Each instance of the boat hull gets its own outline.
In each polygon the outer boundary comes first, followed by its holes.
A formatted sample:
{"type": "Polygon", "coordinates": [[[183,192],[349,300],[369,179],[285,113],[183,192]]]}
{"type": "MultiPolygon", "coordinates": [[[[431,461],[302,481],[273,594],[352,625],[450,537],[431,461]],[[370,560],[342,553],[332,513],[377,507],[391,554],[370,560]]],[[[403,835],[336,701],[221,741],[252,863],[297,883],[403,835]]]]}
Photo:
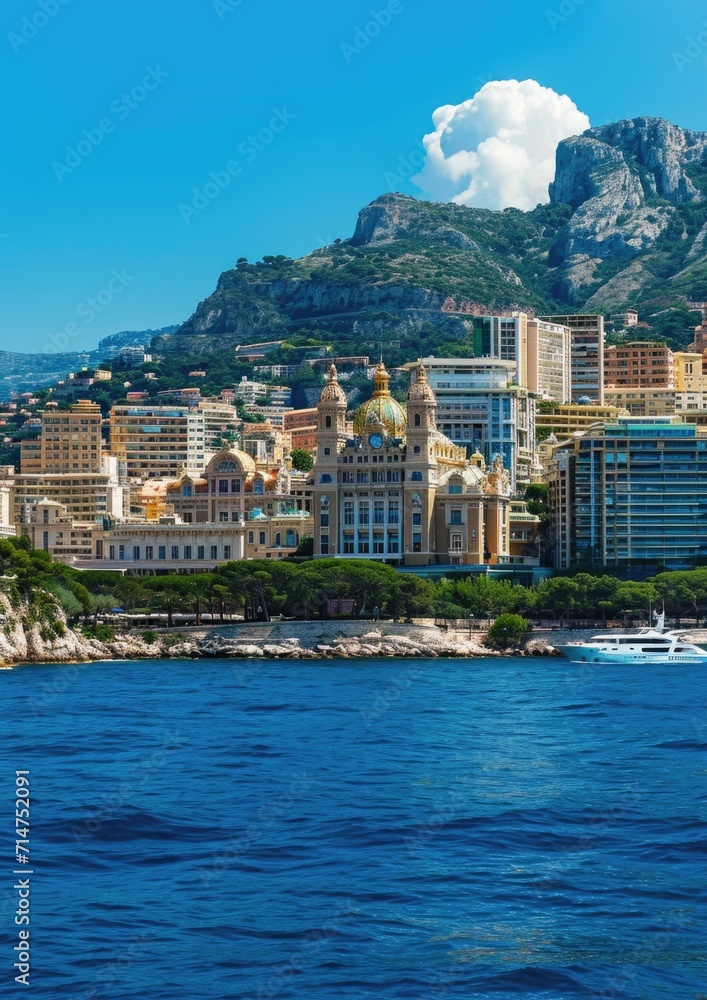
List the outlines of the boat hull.
{"type": "Polygon", "coordinates": [[[707,651],[703,656],[696,653],[648,653],[623,651],[619,654],[615,651],[602,650],[583,645],[561,645],[557,647],[569,661],[576,663],[583,663],[614,665],[649,664],[690,664],[707,666],[707,651]]]}

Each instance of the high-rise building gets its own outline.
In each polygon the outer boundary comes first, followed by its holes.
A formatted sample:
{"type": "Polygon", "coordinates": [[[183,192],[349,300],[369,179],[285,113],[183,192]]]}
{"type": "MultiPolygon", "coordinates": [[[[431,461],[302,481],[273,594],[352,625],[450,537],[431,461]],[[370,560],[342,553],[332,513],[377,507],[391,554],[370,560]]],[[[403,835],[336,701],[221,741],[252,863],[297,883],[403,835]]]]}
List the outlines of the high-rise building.
{"type": "Polygon", "coordinates": [[[624,418],[611,425],[593,427],[580,437],[555,449],[549,477],[551,502],[555,511],[555,552],[557,568],[566,568],[574,562],[599,567],[623,567],[639,564],[677,569],[690,567],[707,555],[707,439],[694,424],[682,423],[679,416],[624,418]]]}
{"type": "Polygon", "coordinates": [[[97,473],[101,472],[102,446],[101,430],[102,422],[101,411],[98,405],[87,400],[79,400],[68,410],[61,411],[54,407],[48,408],[41,413],[41,430],[39,439],[23,442],[21,448],[21,470],[23,474],[55,472],[66,473],[70,472],[97,473]]]}
{"type": "Polygon", "coordinates": [[[569,328],[561,324],[539,319],[527,320],[527,371],[525,385],[531,391],[537,393],[540,398],[555,401],[562,404],[571,401],[571,334],[569,328]]]}
{"type": "Polygon", "coordinates": [[[575,402],[584,397],[601,404],[604,400],[604,315],[584,314],[564,314],[560,315],[541,317],[549,322],[569,327],[571,334],[571,399],[575,402]]]}
{"type": "Polygon", "coordinates": [[[128,477],[134,479],[176,477],[184,469],[195,472],[203,469],[205,462],[205,412],[197,407],[183,406],[143,406],[117,405],[112,408],[110,416],[110,442],[112,455],[125,464],[128,477]]]}
{"type": "MultiPolygon", "coordinates": [[[[536,403],[533,393],[516,382],[516,362],[512,360],[498,360],[483,358],[441,358],[429,357],[421,361],[427,371],[430,384],[436,398],[437,429],[456,444],[465,447],[469,455],[476,451],[480,452],[487,464],[491,464],[496,455],[501,455],[505,469],[510,470],[513,488],[520,482],[530,482],[535,464],[535,425],[536,403]]],[[[411,364],[404,367],[415,370],[416,366],[411,364]]]]}

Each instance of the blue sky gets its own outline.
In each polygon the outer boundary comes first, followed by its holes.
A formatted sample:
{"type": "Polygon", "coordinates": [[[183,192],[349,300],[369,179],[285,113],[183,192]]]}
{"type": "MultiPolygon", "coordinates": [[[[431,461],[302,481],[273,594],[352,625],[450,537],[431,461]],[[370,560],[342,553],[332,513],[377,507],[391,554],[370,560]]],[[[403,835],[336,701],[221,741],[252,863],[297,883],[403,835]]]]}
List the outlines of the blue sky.
{"type": "Polygon", "coordinates": [[[0,349],[42,350],[65,341],[69,350],[94,345],[100,337],[122,329],[143,329],[183,321],[241,255],[253,261],[270,252],[298,256],[353,231],[358,209],[388,189],[421,194],[401,173],[400,164],[418,153],[436,107],[465,101],[489,80],[531,78],[570,97],[595,125],[642,114],[662,116],[686,127],[707,131],[707,3],[688,0],[670,6],[658,0],[493,0],[391,0],[374,4],[357,0],[239,0],[10,0],[0,11],[0,69],[5,96],[0,222],[0,349]],[[384,25],[367,46],[353,49],[373,10],[384,25]],[[184,212],[214,172],[220,180],[196,212],[184,212]],[[83,141],[82,154],[67,154],[83,141]]]}

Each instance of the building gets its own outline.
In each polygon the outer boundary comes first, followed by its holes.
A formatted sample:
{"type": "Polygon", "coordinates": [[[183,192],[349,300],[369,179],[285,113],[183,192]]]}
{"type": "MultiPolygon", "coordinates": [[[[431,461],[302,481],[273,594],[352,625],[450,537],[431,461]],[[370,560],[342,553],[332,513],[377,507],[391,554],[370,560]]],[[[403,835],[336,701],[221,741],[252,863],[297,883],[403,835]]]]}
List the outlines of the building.
{"type": "MultiPolygon", "coordinates": [[[[536,405],[534,394],[527,389],[516,384],[516,361],[478,358],[449,359],[429,357],[423,360],[436,401],[437,429],[454,443],[465,448],[469,456],[478,450],[489,466],[496,454],[502,457],[504,467],[509,470],[513,489],[519,483],[531,481],[535,467],[535,427],[536,405]]],[[[417,365],[406,365],[406,369],[416,371],[417,365]]]]}
{"type": "Polygon", "coordinates": [[[82,522],[102,521],[106,514],[118,518],[128,518],[130,511],[130,491],[123,476],[118,474],[118,462],[107,455],[103,460],[101,473],[49,473],[15,474],[12,480],[13,519],[16,526],[25,523],[29,517],[32,507],[44,499],[55,501],[66,507],[68,515],[82,522]]]}
{"type": "Polygon", "coordinates": [[[283,428],[285,435],[289,435],[289,444],[290,450],[303,450],[313,453],[316,449],[317,407],[296,410],[291,410],[284,415],[283,428]]]}
{"type": "Polygon", "coordinates": [[[29,538],[33,548],[48,552],[55,561],[72,564],[78,561],[93,558],[102,541],[104,533],[104,521],[78,521],[68,511],[66,505],[44,498],[31,505],[27,517],[21,525],[20,533],[29,538]]]}
{"type": "Polygon", "coordinates": [[[627,310],[627,311],[611,315],[611,322],[616,326],[620,326],[625,329],[634,327],[638,324],[639,314],[634,310],[627,310]]]}
{"type": "Polygon", "coordinates": [[[561,324],[538,319],[527,320],[527,349],[526,380],[523,384],[540,398],[565,403],[571,401],[571,336],[569,328],[561,324]]]}
{"type": "Polygon", "coordinates": [[[262,508],[254,508],[249,512],[245,525],[245,559],[282,559],[296,553],[301,541],[313,536],[313,521],[310,513],[286,502],[280,502],[276,504],[277,511],[272,514],[265,514],[262,508]]]}
{"type": "Polygon", "coordinates": [[[614,423],[622,416],[629,416],[629,411],[622,407],[614,405],[599,405],[589,401],[565,404],[545,408],[546,404],[540,403],[536,417],[536,426],[539,439],[544,434],[554,434],[559,438],[568,437],[576,432],[585,430],[593,424],[598,423],[614,423]]]}
{"type": "Polygon", "coordinates": [[[204,457],[206,462],[221,451],[223,447],[239,440],[242,432],[242,422],[239,417],[235,406],[231,403],[209,398],[200,400],[198,405],[204,416],[204,457]]]}
{"type": "Polygon", "coordinates": [[[93,559],[76,562],[76,568],[112,570],[132,575],[145,575],[205,572],[227,562],[244,558],[244,523],[195,525],[181,523],[174,515],[161,518],[158,523],[135,523],[114,524],[105,529],[102,539],[97,541],[93,559]]]}
{"type": "Polygon", "coordinates": [[[694,424],[682,423],[678,416],[625,418],[612,425],[592,427],[581,436],[556,448],[549,476],[551,502],[555,517],[555,564],[559,569],[580,563],[594,568],[644,566],[674,569],[688,568],[707,555],[707,439],[694,424]]]}
{"type": "Polygon", "coordinates": [[[637,341],[624,344],[610,346],[605,349],[604,370],[604,381],[605,389],[627,387],[674,387],[675,382],[673,352],[664,344],[656,342],[645,342],[637,341]]]}
{"type": "Polygon", "coordinates": [[[80,400],[67,411],[60,411],[54,407],[45,409],[41,414],[40,438],[22,442],[21,449],[21,474],[42,473],[100,473],[102,457],[102,419],[100,406],[87,400],[80,400]]]}
{"type": "Polygon", "coordinates": [[[541,317],[546,321],[569,327],[571,346],[571,401],[577,401],[581,397],[587,397],[600,404],[604,402],[604,319],[603,315],[585,314],[565,314],[561,315],[541,317]]]}
{"type": "Polygon", "coordinates": [[[236,345],[234,349],[235,356],[237,360],[248,361],[252,362],[263,358],[268,353],[276,350],[282,346],[285,340],[278,340],[274,341],[254,344],[236,345]]]}
{"type": "Polygon", "coordinates": [[[176,477],[185,468],[192,471],[202,470],[205,463],[205,413],[197,406],[148,406],[116,405],[110,411],[110,437],[111,453],[124,463],[129,478],[136,479],[171,476],[176,477]]]}
{"type": "Polygon", "coordinates": [[[438,431],[437,402],[423,363],[418,364],[408,395],[407,411],[390,395],[388,374],[381,361],[375,376],[373,396],[354,413],[352,437],[346,427],[346,396],[338,381],[334,365],[318,402],[317,447],[313,475],[314,558],[326,557],[372,559],[404,567],[455,566],[485,566],[509,555],[509,526],[510,476],[497,455],[488,474],[480,453],[467,460],[466,451],[438,431]]]}
{"type": "Polygon", "coordinates": [[[14,471],[11,467],[0,467],[0,538],[12,537],[16,536],[16,530],[13,517],[12,496],[12,486],[10,477],[14,471]]]}

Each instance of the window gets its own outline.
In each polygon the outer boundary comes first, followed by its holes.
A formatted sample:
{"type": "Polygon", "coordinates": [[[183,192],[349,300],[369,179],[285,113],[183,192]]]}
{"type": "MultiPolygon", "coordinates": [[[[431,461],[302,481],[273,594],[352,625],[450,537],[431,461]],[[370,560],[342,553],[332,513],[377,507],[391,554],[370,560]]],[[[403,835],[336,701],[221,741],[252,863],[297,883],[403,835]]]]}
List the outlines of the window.
{"type": "Polygon", "coordinates": [[[187,513],[183,513],[183,519],[184,523],[192,523],[193,521],[193,516],[191,512],[187,513]]]}
{"type": "Polygon", "coordinates": [[[381,539],[374,539],[373,546],[373,554],[384,554],[385,550],[385,542],[381,539]]]}
{"type": "Polygon", "coordinates": [[[264,492],[264,482],[262,478],[256,478],[254,482],[254,494],[258,495],[262,495],[264,492]]]}
{"type": "Polygon", "coordinates": [[[323,527],[329,527],[329,513],[322,512],[320,516],[320,525],[323,527]]]}
{"type": "Polygon", "coordinates": [[[231,559],[231,545],[224,545],[224,559],[228,560],[231,559]]]}
{"type": "Polygon", "coordinates": [[[145,560],[149,561],[153,560],[154,556],[153,551],[153,546],[149,545],[145,547],[145,560]]]}
{"type": "Polygon", "coordinates": [[[354,505],[353,501],[344,501],[344,526],[351,526],[355,524],[354,505]]]}
{"type": "Polygon", "coordinates": [[[224,523],[224,522],[228,522],[229,517],[228,516],[228,512],[226,511],[219,511],[219,522],[224,523]]]}
{"type": "Polygon", "coordinates": [[[277,549],[281,547],[281,533],[279,532],[278,531],[275,535],[274,545],[277,549]]]}
{"type": "Polygon", "coordinates": [[[452,533],[450,537],[450,549],[454,551],[462,551],[462,535],[457,533],[452,533]]]}
{"type": "Polygon", "coordinates": [[[121,544],[118,548],[119,556],[119,560],[124,560],[125,558],[125,546],[121,544]]]}
{"type": "Polygon", "coordinates": [[[369,480],[369,472],[357,472],[357,484],[368,484],[369,480]]]}
{"type": "Polygon", "coordinates": [[[423,480],[423,477],[422,473],[418,471],[414,471],[411,475],[411,481],[419,482],[423,480]]]}
{"type": "Polygon", "coordinates": [[[171,556],[172,560],[179,560],[179,546],[174,544],[171,548],[171,556]]]}
{"type": "Polygon", "coordinates": [[[343,554],[354,554],[354,542],[353,538],[345,538],[343,544],[343,554]]]}
{"type": "Polygon", "coordinates": [[[330,429],[332,425],[331,415],[327,415],[325,418],[325,428],[330,429]]]}
{"type": "Polygon", "coordinates": [[[249,544],[253,544],[254,540],[254,532],[249,530],[248,535],[248,542],[249,544]]]}
{"type": "Polygon", "coordinates": [[[158,559],[161,560],[165,560],[166,558],[166,546],[162,546],[164,545],[158,547],[158,559]]]}
{"type": "Polygon", "coordinates": [[[241,483],[240,479],[231,479],[231,493],[240,493],[241,487],[241,483]]]}
{"type": "Polygon", "coordinates": [[[413,526],[421,526],[422,522],[422,517],[421,512],[415,511],[412,515],[412,522],[413,526]]]}
{"type": "Polygon", "coordinates": [[[210,548],[210,558],[215,561],[218,557],[218,549],[217,545],[211,545],[210,548]]]}
{"type": "Polygon", "coordinates": [[[450,512],[450,517],[449,524],[462,524],[462,509],[451,509],[450,512]]]}
{"type": "Polygon", "coordinates": [[[134,544],[133,549],[133,556],[132,556],[134,561],[140,561],[140,546],[134,544]]]}
{"type": "Polygon", "coordinates": [[[421,532],[413,532],[412,537],[412,546],[413,552],[421,552],[421,532]]]}
{"type": "Polygon", "coordinates": [[[109,559],[113,561],[115,560],[115,546],[110,544],[109,549],[109,559]]]}
{"type": "Polygon", "coordinates": [[[220,479],[218,482],[218,490],[219,494],[227,494],[229,491],[229,483],[227,479],[220,479]]]}
{"type": "Polygon", "coordinates": [[[182,497],[192,497],[192,485],[185,484],[182,489],[182,497]]]}
{"type": "Polygon", "coordinates": [[[373,523],[377,525],[381,525],[385,523],[385,505],[384,501],[374,501],[374,514],[373,523]]]}
{"type": "Polygon", "coordinates": [[[202,560],[205,558],[205,547],[202,545],[198,546],[197,547],[197,559],[202,560]]]}
{"type": "Polygon", "coordinates": [[[365,536],[359,536],[358,543],[358,554],[370,554],[370,545],[369,538],[365,536]]]}
{"type": "Polygon", "coordinates": [[[389,515],[388,519],[390,524],[398,524],[400,520],[400,508],[399,501],[389,501],[389,515]]]}
{"type": "Polygon", "coordinates": [[[331,450],[329,447],[325,447],[324,450],[324,454],[325,456],[329,456],[331,454],[331,450]]]}
{"type": "Polygon", "coordinates": [[[231,521],[235,523],[237,523],[239,519],[239,516],[238,511],[232,511],[231,516],[231,521]]]}
{"type": "Polygon", "coordinates": [[[261,545],[265,545],[266,543],[266,532],[264,531],[260,531],[259,534],[259,544],[261,545]]]}
{"type": "Polygon", "coordinates": [[[184,549],[184,559],[189,561],[192,557],[192,547],[190,546],[186,546],[185,544],[184,549]]]}
{"type": "Polygon", "coordinates": [[[320,540],[320,550],[322,555],[325,555],[329,553],[329,534],[322,534],[320,540]]]}
{"type": "Polygon", "coordinates": [[[397,533],[395,534],[389,534],[388,539],[388,551],[393,554],[399,553],[399,537],[397,533]]]}
{"type": "Polygon", "coordinates": [[[291,548],[296,547],[298,543],[297,534],[293,529],[289,529],[286,533],[285,543],[286,547],[291,548]]]}
{"type": "Polygon", "coordinates": [[[320,474],[320,483],[324,484],[325,483],[332,483],[332,478],[331,474],[327,473],[320,474]]]}
{"type": "Polygon", "coordinates": [[[419,445],[415,445],[413,449],[413,454],[417,455],[421,454],[421,448],[419,445]]]}
{"type": "Polygon", "coordinates": [[[365,526],[369,525],[370,521],[370,509],[368,501],[363,501],[359,503],[359,524],[365,526]]]}

